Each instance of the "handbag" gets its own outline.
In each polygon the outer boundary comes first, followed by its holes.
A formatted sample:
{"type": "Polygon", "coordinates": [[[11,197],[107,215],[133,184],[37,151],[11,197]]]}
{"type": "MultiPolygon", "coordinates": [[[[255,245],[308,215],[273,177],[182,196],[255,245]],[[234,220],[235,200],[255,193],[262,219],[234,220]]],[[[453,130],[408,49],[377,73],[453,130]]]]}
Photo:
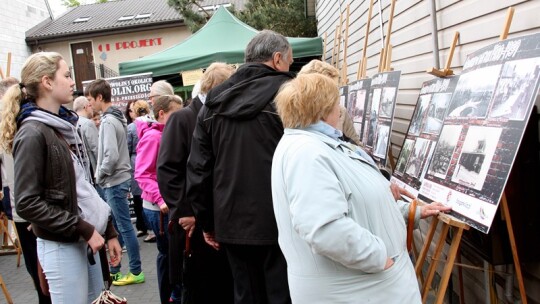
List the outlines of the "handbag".
{"type": "MultiPolygon", "coordinates": [[[[102,272],[106,287],[94,301],[92,301],[92,304],[128,304],[126,297],[120,298],[110,291],[110,287],[112,284],[112,280],[110,276],[109,269],[108,261],[106,251],[104,246],[99,250],[102,272]]],[[[89,245],[87,248],[87,256],[90,264],[93,265],[96,263],[93,254],[92,250],[89,245]]]]}
{"type": "Polygon", "coordinates": [[[410,204],[409,209],[407,227],[407,235],[406,239],[407,251],[411,253],[413,239],[414,221],[416,213],[417,205],[417,201],[415,198],[410,204]]]}

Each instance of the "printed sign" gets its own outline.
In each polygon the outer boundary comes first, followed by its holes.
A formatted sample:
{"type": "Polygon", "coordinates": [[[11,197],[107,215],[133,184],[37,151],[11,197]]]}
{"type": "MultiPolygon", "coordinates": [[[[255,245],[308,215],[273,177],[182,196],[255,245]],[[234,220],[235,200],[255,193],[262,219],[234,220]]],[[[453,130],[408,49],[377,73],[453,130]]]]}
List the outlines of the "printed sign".
{"type": "Polygon", "coordinates": [[[447,110],[438,141],[421,187],[419,197],[429,201],[439,201],[452,206],[452,214],[483,233],[488,233],[514,161],[538,92],[540,73],[540,33],[495,43],[477,51],[468,56],[447,110]]]}
{"type": "MultiPolygon", "coordinates": [[[[123,110],[127,106],[128,101],[142,99],[147,101],[150,92],[150,88],[152,84],[152,73],[142,73],[144,74],[139,74],[124,76],[109,78],[104,79],[111,85],[111,100],[113,105],[123,110]]],[[[82,81],[83,89],[85,92],[87,85],[93,81],[82,81]]]]}

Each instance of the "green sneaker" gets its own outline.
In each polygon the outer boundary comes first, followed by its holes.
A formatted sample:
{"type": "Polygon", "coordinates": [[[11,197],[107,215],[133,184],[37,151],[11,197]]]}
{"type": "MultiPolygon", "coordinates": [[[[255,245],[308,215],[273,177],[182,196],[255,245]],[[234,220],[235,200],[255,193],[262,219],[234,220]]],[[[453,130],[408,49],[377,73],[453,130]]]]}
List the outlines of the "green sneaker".
{"type": "Polygon", "coordinates": [[[117,280],[113,281],[113,285],[118,286],[122,286],[126,285],[144,283],[145,281],[145,276],[143,272],[137,275],[135,275],[130,272],[127,275],[123,276],[117,280]]]}
{"type": "Polygon", "coordinates": [[[119,272],[115,273],[110,273],[111,280],[114,282],[120,279],[121,277],[122,279],[122,274],[119,272]]]}

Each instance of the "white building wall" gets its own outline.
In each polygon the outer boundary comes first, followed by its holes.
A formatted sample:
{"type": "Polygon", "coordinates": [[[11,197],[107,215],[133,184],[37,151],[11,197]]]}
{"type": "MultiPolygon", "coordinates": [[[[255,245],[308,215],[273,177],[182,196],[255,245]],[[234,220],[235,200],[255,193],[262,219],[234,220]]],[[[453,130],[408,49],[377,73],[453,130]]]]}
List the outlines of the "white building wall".
{"type": "Polygon", "coordinates": [[[8,52],[12,52],[11,63],[11,71],[10,75],[20,79],[20,72],[27,57],[31,54],[30,49],[26,44],[25,39],[25,32],[31,28],[49,17],[49,15],[44,0],[0,0],[0,20],[2,20],[2,26],[0,26],[0,66],[5,76],[7,68],[7,56],[8,52]]]}
{"type": "MultiPolygon", "coordinates": [[[[458,74],[468,54],[484,46],[497,41],[504,25],[508,7],[513,6],[515,11],[509,34],[510,38],[540,31],[540,0],[434,0],[436,11],[439,46],[439,57],[441,69],[445,64],[454,33],[459,30],[460,36],[451,67],[458,74]]],[[[422,82],[435,77],[425,72],[434,66],[432,27],[430,12],[430,4],[433,0],[397,0],[395,9],[390,42],[393,46],[392,55],[392,68],[402,71],[391,139],[393,156],[398,157],[418,96],[422,82]]],[[[350,18],[347,55],[347,75],[349,82],[355,81],[363,46],[369,5],[370,0],[318,0],[316,6],[319,36],[326,37],[324,61],[331,62],[336,28],[339,22],[341,12],[345,12],[350,3],[350,18]]],[[[375,0],[368,39],[367,56],[367,77],[377,73],[381,48],[383,47],[382,32],[386,35],[390,10],[390,0],[375,0]],[[382,30],[380,25],[379,2],[382,8],[382,30]]],[[[466,302],[484,302],[483,285],[483,272],[464,271],[466,302]]],[[[540,264],[523,265],[526,288],[530,303],[540,303],[540,264]]],[[[344,44],[342,43],[338,63],[340,69],[343,65],[343,52],[344,44]]]]}

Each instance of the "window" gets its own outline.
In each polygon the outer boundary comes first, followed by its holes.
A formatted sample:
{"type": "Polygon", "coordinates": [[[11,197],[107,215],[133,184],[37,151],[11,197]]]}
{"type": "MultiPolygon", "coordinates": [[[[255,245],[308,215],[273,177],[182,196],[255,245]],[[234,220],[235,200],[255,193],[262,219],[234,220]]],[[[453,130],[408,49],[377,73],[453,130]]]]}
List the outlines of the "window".
{"type": "Polygon", "coordinates": [[[120,21],[125,21],[134,19],[135,16],[133,15],[126,15],[121,17],[117,20],[120,21]]]}
{"type": "Polygon", "coordinates": [[[151,13],[142,13],[138,14],[136,17],[135,15],[135,19],[144,19],[151,18],[149,17],[153,14],[151,13]]]}
{"type": "Polygon", "coordinates": [[[90,19],[92,18],[90,17],[80,17],[76,19],[72,22],[75,23],[81,23],[86,22],[90,19]]]}

